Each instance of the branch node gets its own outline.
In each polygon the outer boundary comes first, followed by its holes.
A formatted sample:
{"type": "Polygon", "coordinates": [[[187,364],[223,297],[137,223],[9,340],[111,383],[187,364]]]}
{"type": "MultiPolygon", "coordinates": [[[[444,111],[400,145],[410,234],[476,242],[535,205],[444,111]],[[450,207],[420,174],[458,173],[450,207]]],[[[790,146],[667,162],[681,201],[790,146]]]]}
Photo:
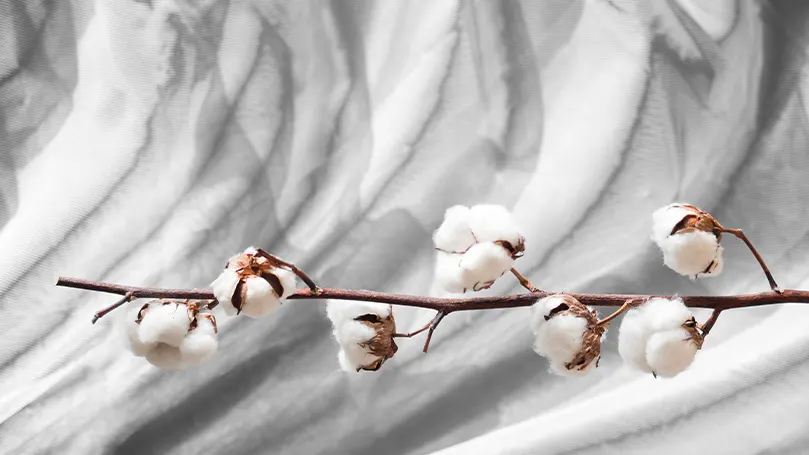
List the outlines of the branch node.
{"type": "Polygon", "coordinates": [[[536,287],[524,276],[520,272],[515,269],[517,268],[511,268],[512,273],[518,280],[522,286],[532,293],[541,292],[541,290],[536,287]]]}

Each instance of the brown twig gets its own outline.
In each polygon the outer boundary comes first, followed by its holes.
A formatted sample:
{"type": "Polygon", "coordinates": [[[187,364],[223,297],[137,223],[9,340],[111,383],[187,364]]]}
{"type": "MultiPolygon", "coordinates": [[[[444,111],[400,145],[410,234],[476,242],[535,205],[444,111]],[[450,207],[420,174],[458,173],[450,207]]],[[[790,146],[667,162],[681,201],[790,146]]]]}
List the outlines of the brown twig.
{"type": "Polygon", "coordinates": [[[425,342],[423,349],[423,353],[427,353],[431,340],[433,334],[435,330],[439,324],[448,313],[444,311],[439,311],[429,325],[429,330],[425,342]]]}
{"type": "Polygon", "coordinates": [[[259,248],[257,250],[257,254],[265,258],[273,265],[277,267],[283,267],[287,268],[297,275],[309,288],[313,292],[317,293],[319,289],[312,279],[300,268],[293,264],[283,260],[276,256],[269,253],[264,250],[259,248]]]}
{"type": "Polygon", "coordinates": [[[515,269],[517,268],[511,268],[512,274],[519,280],[520,284],[530,292],[540,292],[540,290],[536,287],[524,276],[520,272],[515,269]]]}
{"type": "Polygon", "coordinates": [[[752,243],[743,232],[741,229],[729,229],[720,226],[719,230],[724,233],[728,233],[733,235],[742,240],[747,246],[759,263],[763,271],[769,282],[771,288],[774,292],[778,293],[782,292],[777,285],[770,271],[765,262],[752,243]]]}
{"type": "Polygon", "coordinates": [[[630,309],[633,305],[633,300],[630,299],[624,302],[619,309],[614,312],[608,316],[598,321],[597,324],[599,326],[606,326],[614,319],[621,314],[625,312],[630,309]]]}
{"type": "Polygon", "coordinates": [[[699,328],[702,332],[703,337],[707,336],[716,322],[719,316],[723,309],[714,309],[712,313],[705,323],[699,326],[699,328]]]}
{"type": "Polygon", "coordinates": [[[116,309],[122,305],[135,299],[133,291],[129,291],[120,299],[111,305],[96,312],[92,320],[92,324],[96,324],[97,320],[110,312],[116,309]]]}

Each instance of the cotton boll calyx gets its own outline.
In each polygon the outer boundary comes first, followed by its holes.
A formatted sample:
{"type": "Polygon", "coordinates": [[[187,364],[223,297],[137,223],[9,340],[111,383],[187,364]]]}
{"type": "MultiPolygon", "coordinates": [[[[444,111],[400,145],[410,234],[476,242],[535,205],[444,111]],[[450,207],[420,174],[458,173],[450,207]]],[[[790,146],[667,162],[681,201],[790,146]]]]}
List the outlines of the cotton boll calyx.
{"type": "Polygon", "coordinates": [[[235,315],[243,313],[249,317],[256,318],[264,316],[278,308],[285,299],[295,291],[296,285],[295,280],[296,276],[292,271],[282,267],[278,267],[266,257],[259,255],[259,251],[250,246],[244,253],[232,257],[228,262],[225,269],[211,285],[214,294],[227,315],[235,315]]]}
{"type": "Polygon", "coordinates": [[[394,356],[398,349],[393,337],[396,331],[395,321],[391,306],[374,303],[347,301],[327,303],[327,315],[332,322],[334,329],[333,333],[341,348],[337,358],[343,370],[351,372],[368,371],[377,371],[386,361],[394,356]]]}
{"type": "Polygon", "coordinates": [[[565,375],[584,374],[596,367],[600,358],[601,340],[606,329],[599,325],[596,312],[590,309],[571,296],[562,294],[546,297],[535,303],[532,308],[531,326],[535,336],[534,349],[538,354],[549,359],[552,372],[565,375]]]}
{"type": "Polygon", "coordinates": [[[497,279],[512,268],[514,260],[507,250],[499,245],[489,242],[484,243],[479,243],[470,248],[463,256],[459,264],[461,271],[461,278],[464,288],[476,291],[489,288],[497,279]]]}
{"type": "Polygon", "coordinates": [[[692,363],[697,351],[702,348],[703,336],[699,331],[695,320],[681,299],[669,299],[655,298],[648,301],[639,307],[631,310],[625,315],[619,331],[619,353],[626,363],[632,368],[666,377],[672,377],[683,371],[692,363]]]}
{"type": "Polygon", "coordinates": [[[654,211],[652,218],[653,223],[652,238],[660,248],[664,256],[664,264],[679,274],[694,277],[718,275],[722,269],[722,247],[718,244],[721,240],[721,225],[709,214],[694,206],[683,204],[672,204],[654,211]]]}
{"type": "Polygon", "coordinates": [[[433,238],[434,245],[437,250],[450,253],[450,252],[463,253],[476,242],[476,240],[469,226],[469,220],[470,208],[460,205],[456,205],[446,210],[443,223],[440,226],[434,233],[433,238]]]}

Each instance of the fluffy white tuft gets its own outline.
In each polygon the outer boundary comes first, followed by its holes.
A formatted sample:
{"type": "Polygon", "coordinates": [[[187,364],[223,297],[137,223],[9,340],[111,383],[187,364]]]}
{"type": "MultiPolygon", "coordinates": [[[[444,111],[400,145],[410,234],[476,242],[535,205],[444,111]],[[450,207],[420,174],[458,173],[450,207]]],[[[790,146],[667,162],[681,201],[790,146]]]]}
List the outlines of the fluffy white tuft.
{"type": "Polygon", "coordinates": [[[236,288],[240,279],[238,274],[234,271],[230,269],[225,269],[210,285],[214,294],[220,305],[228,315],[236,315],[236,310],[232,303],[232,298],[236,288]]]}
{"type": "Polygon", "coordinates": [[[673,377],[680,373],[689,367],[693,361],[698,350],[696,344],[689,339],[690,335],[683,328],[654,333],[649,339],[646,349],[646,355],[649,366],[657,375],[665,377],[673,377]]]}
{"type": "Polygon", "coordinates": [[[246,292],[244,302],[240,313],[252,318],[258,318],[266,315],[280,307],[281,303],[279,298],[268,281],[260,277],[254,276],[250,276],[245,279],[246,292]]]}
{"type": "Polygon", "coordinates": [[[182,342],[189,328],[191,321],[186,306],[174,303],[160,304],[151,305],[145,314],[140,324],[139,335],[141,342],[145,344],[158,343],[164,343],[176,347],[182,342]]]}
{"type": "Polygon", "coordinates": [[[668,330],[672,330],[680,327],[683,323],[692,318],[692,313],[685,305],[682,299],[678,298],[671,299],[659,298],[652,298],[645,302],[639,307],[629,312],[638,311],[644,316],[651,330],[657,331],[668,330]]]}
{"type": "Polygon", "coordinates": [[[652,238],[659,246],[669,236],[676,225],[684,218],[693,212],[680,206],[682,204],[672,204],[659,208],[652,214],[652,238]]]}
{"type": "Polygon", "coordinates": [[[530,323],[532,332],[536,335],[540,327],[546,323],[545,317],[549,315],[552,310],[560,305],[560,304],[565,303],[563,298],[559,296],[549,296],[541,299],[534,303],[531,307],[531,318],[530,323]]]}
{"type": "Polygon", "coordinates": [[[443,289],[452,293],[463,293],[465,289],[462,271],[460,265],[463,255],[438,251],[435,266],[435,275],[438,282],[443,289]]]}
{"type": "Polygon", "coordinates": [[[516,246],[519,242],[520,238],[520,231],[512,213],[503,206],[497,205],[482,204],[471,207],[468,220],[470,228],[478,242],[492,242],[500,240],[505,240],[516,246]]]}
{"type": "Polygon", "coordinates": [[[335,327],[337,327],[347,322],[355,322],[353,318],[366,314],[375,314],[383,319],[391,315],[391,305],[373,302],[353,301],[341,301],[339,302],[327,302],[327,315],[335,327]]]}
{"type": "Polygon", "coordinates": [[[438,229],[434,232],[433,239],[435,247],[446,252],[456,252],[460,253],[464,252],[475,243],[475,238],[470,229],[469,222],[470,208],[460,205],[456,205],[446,210],[443,222],[438,229]]]}
{"type": "Polygon", "coordinates": [[[484,243],[479,243],[471,247],[463,256],[460,262],[461,274],[462,282],[465,288],[469,289],[478,290],[488,282],[494,281],[501,276],[513,266],[514,260],[504,248],[496,244],[489,242],[484,243]]]}
{"type": "Polygon", "coordinates": [[[276,268],[271,272],[278,277],[283,288],[283,294],[278,298],[282,301],[288,298],[291,294],[295,292],[296,288],[296,275],[291,271],[286,269],[280,268],[276,268]]]}
{"type": "Polygon", "coordinates": [[[624,317],[619,332],[619,353],[626,364],[635,369],[646,372],[652,372],[663,377],[671,377],[685,370],[692,362],[698,350],[694,342],[686,341],[691,337],[681,325],[693,317],[680,298],[669,300],[655,297],[637,308],[630,310],[624,317]]]}
{"type": "MultiPolygon", "coordinates": [[[[134,308],[126,314],[123,326],[127,348],[135,355],[141,357],[145,356],[150,351],[155,348],[157,342],[144,343],[140,338],[140,326],[136,321],[141,308],[140,306],[134,308]]],[[[150,308],[153,304],[149,304],[150,308]]]]}
{"type": "Polygon", "coordinates": [[[664,264],[679,274],[692,277],[703,276],[717,276],[721,271],[721,267],[715,267],[705,272],[713,261],[722,262],[722,248],[714,234],[702,231],[696,231],[672,235],[663,240],[659,245],[664,257],[664,264]]]}
{"type": "Polygon", "coordinates": [[[172,371],[181,370],[186,366],[181,355],[179,348],[164,343],[160,343],[145,355],[146,360],[155,366],[159,368],[172,371]]]}
{"type": "Polygon", "coordinates": [[[188,365],[199,365],[210,359],[216,351],[218,347],[218,343],[217,334],[214,328],[213,323],[209,318],[197,315],[197,327],[189,332],[187,334],[180,345],[179,348],[184,363],[188,365]]]}
{"type": "Polygon", "coordinates": [[[583,318],[576,317],[570,314],[561,314],[553,317],[539,326],[535,334],[534,349],[538,354],[547,358],[553,363],[559,364],[564,368],[563,364],[571,361],[582,350],[582,337],[587,328],[587,321],[583,318]]]}
{"type": "Polygon", "coordinates": [[[618,350],[621,357],[627,365],[635,369],[649,373],[653,372],[646,359],[646,347],[652,331],[647,319],[638,309],[633,309],[625,314],[619,330],[618,350]]]}

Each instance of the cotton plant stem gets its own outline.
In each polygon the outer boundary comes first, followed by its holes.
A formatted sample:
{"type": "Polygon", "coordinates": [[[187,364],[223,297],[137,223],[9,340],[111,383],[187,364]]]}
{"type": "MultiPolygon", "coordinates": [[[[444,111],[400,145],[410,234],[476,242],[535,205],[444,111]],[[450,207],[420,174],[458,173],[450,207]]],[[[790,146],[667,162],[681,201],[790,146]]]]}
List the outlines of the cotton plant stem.
{"type": "Polygon", "coordinates": [[[614,312],[606,317],[598,321],[597,324],[599,326],[608,326],[611,321],[621,314],[629,310],[633,306],[633,300],[628,300],[623,303],[619,309],[614,312]]]}
{"type": "Polygon", "coordinates": [[[522,286],[531,292],[540,292],[540,290],[536,287],[524,276],[520,272],[515,269],[517,268],[511,268],[512,273],[518,280],[522,286]]]}
{"type": "Polygon", "coordinates": [[[716,322],[722,310],[723,309],[714,309],[712,313],[705,323],[699,326],[700,331],[701,330],[703,337],[707,336],[716,322]]]}
{"type": "Polygon", "coordinates": [[[257,254],[265,258],[273,265],[287,268],[297,275],[313,292],[317,293],[319,289],[311,278],[300,268],[293,264],[283,260],[276,256],[269,253],[262,249],[257,249],[257,254]]]}
{"type": "Polygon", "coordinates": [[[720,227],[720,232],[727,233],[734,235],[745,243],[756,259],[759,263],[770,285],[772,291],[778,293],[782,292],[777,285],[770,271],[765,262],[752,243],[743,232],[741,229],[731,229],[720,227]]]}
{"type": "Polygon", "coordinates": [[[423,352],[427,354],[429,347],[433,334],[435,330],[439,324],[448,313],[443,311],[439,311],[429,325],[429,330],[425,342],[423,349],[423,352]]]}
{"type": "Polygon", "coordinates": [[[122,305],[135,299],[133,291],[129,291],[120,299],[116,302],[111,305],[100,310],[95,313],[91,323],[94,324],[98,321],[97,320],[110,312],[116,309],[122,305]]]}

